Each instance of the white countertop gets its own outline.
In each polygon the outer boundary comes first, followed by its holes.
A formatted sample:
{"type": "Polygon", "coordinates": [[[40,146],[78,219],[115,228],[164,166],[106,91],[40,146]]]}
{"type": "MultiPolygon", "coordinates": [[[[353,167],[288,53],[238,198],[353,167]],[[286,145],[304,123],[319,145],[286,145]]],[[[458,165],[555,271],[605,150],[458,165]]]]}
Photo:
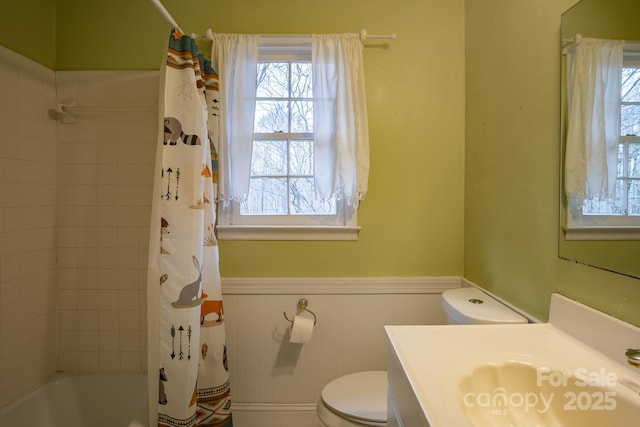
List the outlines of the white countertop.
{"type": "MultiPolygon", "coordinates": [[[[485,364],[496,364],[513,361],[570,373],[578,368],[594,372],[615,372],[620,381],[626,380],[640,383],[640,369],[629,368],[622,363],[607,356],[550,323],[533,324],[495,325],[385,326],[391,351],[397,359],[412,388],[424,417],[432,427],[460,427],[472,425],[465,416],[459,388],[460,379],[471,373],[475,367],[485,364]]],[[[634,397],[631,391],[626,388],[620,393],[628,393],[634,397]]],[[[640,345],[639,341],[627,345],[640,345]]]]}

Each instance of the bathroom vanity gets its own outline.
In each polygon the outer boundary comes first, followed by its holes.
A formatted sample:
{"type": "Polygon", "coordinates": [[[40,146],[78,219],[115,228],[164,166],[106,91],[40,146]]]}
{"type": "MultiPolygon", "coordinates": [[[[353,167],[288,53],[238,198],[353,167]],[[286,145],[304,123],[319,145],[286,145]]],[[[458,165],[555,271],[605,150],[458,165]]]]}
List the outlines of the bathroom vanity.
{"type": "Polygon", "coordinates": [[[640,419],[640,368],[629,363],[624,355],[628,349],[640,347],[640,328],[625,323],[555,293],[551,302],[549,323],[499,325],[389,326],[385,328],[388,341],[388,425],[394,427],[507,426],[550,425],[567,426],[588,425],[627,426],[630,419],[640,419]]]}

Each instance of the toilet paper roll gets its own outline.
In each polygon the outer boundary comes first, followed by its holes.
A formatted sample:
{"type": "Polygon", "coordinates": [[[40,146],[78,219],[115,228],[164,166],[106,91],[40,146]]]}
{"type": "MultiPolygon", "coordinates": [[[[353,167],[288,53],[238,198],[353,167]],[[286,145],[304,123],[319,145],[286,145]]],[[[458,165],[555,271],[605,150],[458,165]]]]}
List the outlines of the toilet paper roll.
{"type": "Polygon", "coordinates": [[[313,331],[314,325],[314,320],[310,318],[296,315],[291,326],[291,330],[290,343],[298,343],[302,344],[307,343],[310,341],[313,331]]]}

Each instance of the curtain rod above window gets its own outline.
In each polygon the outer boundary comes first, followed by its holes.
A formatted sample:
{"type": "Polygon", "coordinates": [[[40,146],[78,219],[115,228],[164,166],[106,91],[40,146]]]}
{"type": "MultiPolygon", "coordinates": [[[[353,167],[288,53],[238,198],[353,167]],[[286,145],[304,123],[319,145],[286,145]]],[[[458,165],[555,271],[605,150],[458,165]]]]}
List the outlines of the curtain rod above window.
{"type": "MultiPolygon", "coordinates": [[[[567,38],[563,38],[562,41],[563,54],[566,54],[566,50],[569,46],[574,45],[579,45],[583,37],[581,33],[576,33],[575,37],[567,38]]],[[[640,53],[640,41],[636,40],[624,40],[624,48],[625,52],[636,52],[640,53]]]]}
{"type": "MultiPolygon", "coordinates": [[[[362,29],[359,34],[360,34],[360,40],[364,42],[365,40],[370,39],[387,39],[394,40],[398,37],[396,33],[372,35],[368,34],[366,29],[362,29]]],[[[292,38],[309,39],[313,34],[256,34],[262,38],[292,38]]],[[[208,29],[205,36],[197,35],[193,38],[204,38],[212,40],[214,32],[210,29],[208,29]]]]}
{"type": "MultiPolygon", "coordinates": [[[[150,0],[164,18],[172,27],[177,29],[184,34],[184,31],[180,27],[175,20],[159,0],[150,0]]],[[[387,39],[394,40],[398,37],[396,33],[384,34],[368,34],[366,29],[362,29],[360,32],[360,38],[363,42],[368,39],[387,39]]],[[[307,34],[303,35],[299,34],[260,34],[261,37],[300,37],[311,36],[307,34]]],[[[206,38],[211,39],[210,34],[211,30],[207,30],[206,38]]],[[[195,38],[201,37],[203,36],[196,36],[195,38]]]]}

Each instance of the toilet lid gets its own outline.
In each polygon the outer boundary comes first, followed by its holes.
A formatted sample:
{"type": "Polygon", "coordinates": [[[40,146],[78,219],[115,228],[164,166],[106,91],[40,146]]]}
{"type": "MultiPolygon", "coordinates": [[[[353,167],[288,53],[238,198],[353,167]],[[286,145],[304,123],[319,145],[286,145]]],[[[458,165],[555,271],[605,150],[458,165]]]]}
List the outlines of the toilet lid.
{"type": "Polygon", "coordinates": [[[387,422],[387,371],[367,371],[347,375],[336,379],[327,385],[322,392],[322,399],[329,408],[340,414],[356,419],[377,422],[387,422]]]}

